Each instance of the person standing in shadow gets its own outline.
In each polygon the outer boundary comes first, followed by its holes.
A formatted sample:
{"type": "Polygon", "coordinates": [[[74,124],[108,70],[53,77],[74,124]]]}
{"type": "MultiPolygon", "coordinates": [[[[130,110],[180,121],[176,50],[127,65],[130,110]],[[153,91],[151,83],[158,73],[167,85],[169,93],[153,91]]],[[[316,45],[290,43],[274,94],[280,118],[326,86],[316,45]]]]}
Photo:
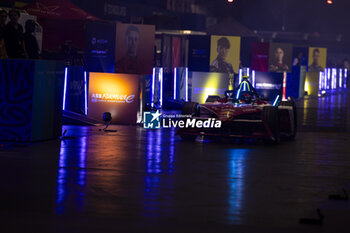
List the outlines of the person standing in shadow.
{"type": "Polygon", "coordinates": [[[27,56],[24,49],[23,36],[23,28],[18,22],[18,21],[20,17],[20,13],[19,11],[15,9],[11,9],[8,14],[10,19],[10,22],[6,25],[5,30],[5,43],[7,54],[10,58],[26,58],[27,56]]]}
{"type": "Polygon", "coordinates": [[[6,23],[7,17],[7,13],[6,11],[1,9],[0,12],[0,59],[4,59],[8,58],[7,54],[4,40],[5,30],[6,23]]]}
{"type": "Polygon", "coordinates": [[[39,49],[40,51],[36,37],[32,34],[35,32],[36,24],[34,20],[27,20],[25,24],[25,32],[23,38],[24,43],[25,47],[25,51],[27,52],[29,59],[39,59],[39,49]]]}

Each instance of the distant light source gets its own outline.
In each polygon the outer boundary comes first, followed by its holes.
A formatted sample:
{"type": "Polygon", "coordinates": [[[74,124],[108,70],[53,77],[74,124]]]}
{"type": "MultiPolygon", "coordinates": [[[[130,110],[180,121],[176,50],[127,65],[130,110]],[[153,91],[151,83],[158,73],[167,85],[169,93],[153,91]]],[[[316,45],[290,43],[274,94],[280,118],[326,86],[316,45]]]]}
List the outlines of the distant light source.
{"type": "Polygon", "coordinates": [[[331,4],[329,5],[333,4],[333,0],[327,0],[327,4],[331,4]]]}
{"type": "Polygon", "coordinates": [[[233,0],[227,0],[227,2],[232,3],[235,1],[233,0]]]}

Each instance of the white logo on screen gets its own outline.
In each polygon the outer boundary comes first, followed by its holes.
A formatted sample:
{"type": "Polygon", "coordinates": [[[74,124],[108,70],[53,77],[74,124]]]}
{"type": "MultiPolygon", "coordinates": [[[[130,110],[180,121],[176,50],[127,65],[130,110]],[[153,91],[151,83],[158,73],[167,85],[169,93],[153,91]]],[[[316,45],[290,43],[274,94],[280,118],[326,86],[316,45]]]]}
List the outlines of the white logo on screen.
{"type": "Polygon", "coordinates": [[[126,103],[132,103],[134,101],[135,95],[130,95],[126,98],[125,102],[126,100],[126,103]]]}

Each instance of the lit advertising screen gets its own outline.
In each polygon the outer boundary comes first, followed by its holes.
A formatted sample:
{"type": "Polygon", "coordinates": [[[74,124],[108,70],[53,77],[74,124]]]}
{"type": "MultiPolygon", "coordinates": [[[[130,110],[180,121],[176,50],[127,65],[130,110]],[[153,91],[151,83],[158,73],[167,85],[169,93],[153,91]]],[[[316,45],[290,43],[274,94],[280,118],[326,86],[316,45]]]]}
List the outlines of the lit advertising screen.
{"type": "Polygon", "coordinates": [[[89,73],[88,117],[101,121],[104,112],[110,112],[112,115],[112,123],[125,124],[135,124],[137,120],[138,98],[139,100],[139,75],[104,73],[89,73]]]}

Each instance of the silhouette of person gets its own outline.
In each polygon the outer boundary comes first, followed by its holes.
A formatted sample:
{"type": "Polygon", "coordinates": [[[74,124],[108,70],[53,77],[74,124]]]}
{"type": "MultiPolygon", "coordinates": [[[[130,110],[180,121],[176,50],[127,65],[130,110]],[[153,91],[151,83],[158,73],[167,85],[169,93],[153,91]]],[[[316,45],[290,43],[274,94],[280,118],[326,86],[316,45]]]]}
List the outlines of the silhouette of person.
{"type": "Polygon", "coordinates": [[[18,21],[20,17],[20,12],[17,10],[13,9],[11,10],[10,10],[8,16],[9,14],[10,22],[6,25],[5,30],[5,44],[7,53],[10,58],[23,58],[27,57],[27,56],[24,49],[23,36],[23,28],[18,22],[18,21]]]}
{"type": "Polygon", "coordinates": [[[29,58],[32,59],[39,59],[39,48],[36,37],[32,34],[35,32],[36,23],[32,20],[27,20],[25,24],[25,33],[23,37],[25,48],[29,58]]]}
{"type": "Polygon", "coordinates": [[[6,23],[5,25],[7,18],[7,12],[4,10],[0,10],[0,59],[4,59],[8,58],[6,50],[4,37],[5,35],[5,29],[6,23]]]}

